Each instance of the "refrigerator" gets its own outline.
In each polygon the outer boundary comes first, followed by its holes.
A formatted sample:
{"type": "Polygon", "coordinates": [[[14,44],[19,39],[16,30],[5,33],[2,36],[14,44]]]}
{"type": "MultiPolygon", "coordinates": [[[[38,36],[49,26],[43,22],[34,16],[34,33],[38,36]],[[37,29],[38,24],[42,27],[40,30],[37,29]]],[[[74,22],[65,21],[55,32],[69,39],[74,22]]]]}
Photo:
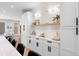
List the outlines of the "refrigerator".
{"type": "Polygon", "coordinates": [[[60,32],[60,37],[61,41],[60,48],[60,55],[63,56],[72,56],[79,55],[77,54],[79,49],[78,45],[79,45],[78,37],[79,36],[78,33],[79,30],[77,29],[79,28],[78,25],[78,2],[65,2],[67,3],[62,3],[61,8],[61,13],[60,11],[61,19],[60,32]],[[78,43],[78,44],[77,44],[77,43],[78,43]]]}
{"type": "Polygon", "coordinates": [[[77,3],[77,7],[76,14],[77,12],[76,24],[76,35],[77,33],[76,40],[76,50],[78,57],[79,55],[79,2],[77,3]]]}

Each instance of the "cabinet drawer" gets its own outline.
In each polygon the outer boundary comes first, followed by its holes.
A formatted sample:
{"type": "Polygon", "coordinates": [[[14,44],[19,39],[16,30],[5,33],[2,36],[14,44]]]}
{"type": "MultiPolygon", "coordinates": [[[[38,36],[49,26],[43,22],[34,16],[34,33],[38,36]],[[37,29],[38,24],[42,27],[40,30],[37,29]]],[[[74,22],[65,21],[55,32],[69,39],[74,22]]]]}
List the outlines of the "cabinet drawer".
{"type": "Polygon", "coordinates": [[[34,51],[40,54],[41,56],[42,52],[42,40],[38,39],[40,40],[35,39],[34,42],[34,51]]]}

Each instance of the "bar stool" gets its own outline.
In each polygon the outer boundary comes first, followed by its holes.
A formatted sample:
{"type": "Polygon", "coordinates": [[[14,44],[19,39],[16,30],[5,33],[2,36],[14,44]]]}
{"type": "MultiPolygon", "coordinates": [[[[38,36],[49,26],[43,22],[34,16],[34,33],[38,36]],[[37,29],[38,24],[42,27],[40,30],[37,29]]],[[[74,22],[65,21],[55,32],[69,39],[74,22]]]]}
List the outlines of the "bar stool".
{"type": "Polygon", "coordinates": [[[19,43],[17,47],[18,52],[23,56],[25,47],[23,44],[19,43]]]}
{"type": "Polygon", "coordinates": [[[10,36],[8,40],[11,44],[11,40],[12,40],[10,36]]]}
{"type": "Polygon", "coordinates": [[[14,47],[16,46],[16,41],[14,40],[11,42],[14,47]]]}
{"type": "Polygon", "coordinates": [[[41,55],[31,50],[30,50],[28,54],[28,56],[41,56],[41,55]]]}

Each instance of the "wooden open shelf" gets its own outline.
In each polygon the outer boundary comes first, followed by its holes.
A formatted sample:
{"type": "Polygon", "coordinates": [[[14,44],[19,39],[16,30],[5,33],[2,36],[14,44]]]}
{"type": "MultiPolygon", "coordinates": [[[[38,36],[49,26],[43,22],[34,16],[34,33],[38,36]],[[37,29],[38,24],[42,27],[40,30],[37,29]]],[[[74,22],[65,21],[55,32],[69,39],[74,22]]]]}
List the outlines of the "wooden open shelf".
{"type": "Polygon", "coordinates": [[[58,23],[44,23],[42,24],[36,25],[32,25],[33,27],[38,26],[43,26],[54,25],[61,25],[58,23]]]}

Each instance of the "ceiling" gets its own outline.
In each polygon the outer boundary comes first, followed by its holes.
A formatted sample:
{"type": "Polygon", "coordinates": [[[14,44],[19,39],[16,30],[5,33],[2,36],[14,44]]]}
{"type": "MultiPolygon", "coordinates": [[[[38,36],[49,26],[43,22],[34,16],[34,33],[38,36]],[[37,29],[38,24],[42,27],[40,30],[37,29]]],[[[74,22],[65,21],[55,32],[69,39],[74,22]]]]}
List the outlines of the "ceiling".
{"type": "Polygon", "coordinates": [[[19,11],[24,13],[25,12],[29,10],[31,10],[36,9],[34,10],[38,9],[39,11],[39,8],[43,8],[44,9],[49,7],[49,5],[59,4],[57,3],[53,2],[55,3],[51,2],[50,3],[46,2],[42,2],[44,3],[38,2],[0,2],[0,12],[6,13],[4,12],[7,11],[5,12],[9,11],[13,12],[11,11],[18,11],[19,13],[19,11]]]}
{"type": "Polygon", "coordinates": [[[4,10],[2,9],[7,10],[22,10],[20,11],[25,10],[30,10],[36,7],[41,3],[39,2],[0,2],[0,10],[4,10]]]}

